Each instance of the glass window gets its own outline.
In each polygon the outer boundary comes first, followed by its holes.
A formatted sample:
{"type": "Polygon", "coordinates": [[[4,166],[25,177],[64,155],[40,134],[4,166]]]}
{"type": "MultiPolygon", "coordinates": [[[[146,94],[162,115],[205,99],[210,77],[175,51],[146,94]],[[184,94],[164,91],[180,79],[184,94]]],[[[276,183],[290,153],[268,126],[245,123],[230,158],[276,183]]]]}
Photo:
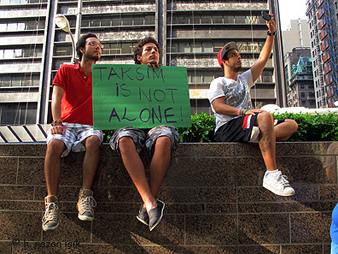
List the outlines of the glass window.
{"type": "Polygon", "coordinates": [[[155,17],[152,15],[146,15],[145,18],[145,24],[147,25],[151,25],[155,24],[155,17]]]}
{"type": "Polygon", "coordinates": [[[258,43],[253,43],[249,42],[248,45],[248,51],[253,52],[260,52],[259,48],[258,43]]]}
{"type": "Polygon", "coordinates": [[[214,24],[223,23],[223,17],[221,16],[213,16],[213,22],[214,24]]]}
{"type": "Polygon", "coordinates": [[[208,83],[212,82],[213,78],[213,75],[208,73],[204,73],[203,77],[203,81],[208,83]]]}
{"type": "Polygon", "coordinates": [[[193,21],[194,19],[194,24],[200,24],[200,17],[201,19],[200,15],[194,15],[193,18],[194,16],[193,21]]]}
{"type": "Polygon", "coordinates": [[[34,21],[27,21],[27,30],[33,30],[37,28],[37,23],[34,19],[34,21]]]}
{"type": "Polygon", "coordinates": [[[191,82],[192,81],[194,83],[202,82],[202,78],[197,72],[196,74],[192,74],[191,82]]]}
{"type": "Polygon", "coordinates": [[[132,17],[126,17],[122,19],[123,23],[123,25],[130,25],[128,26],[132,25],[132,21],[133,21],[132,17]]]}
{"type": "Polygon", "coordinates": [[[1,23],[0,26],[0,31],[6,31],[7,29],[7,24],[5,23],[1,23]]]}
{"type": "Polygon", "coordinates": [[[13,76],[12,79],[12,85],[11,86],[13,87],[17,87],[21,86],[21,77],[15,76],[13,76]]]}
{"type": "Polygon", "coordinates": [[[37,57],[42,57],[42,48],[37,48],[36,47],[34,56],[37,57]]]}
{"type": "Polygon", "coordinates": [[[10,49],[6,49],[5,51],[4,49],[4,58],[13,58],[14,56],[14,50],[10,49]]]}
{"type": "Polygon", "coordinates": [[[119,17],[115,17],[111,19],[112,21],[112,25],[115,26],[120,26],[121,22],[120,18],[119,17]]]}
{"type": "Polygon", "coordinates": [[[207,42],[203,43],[203,52],[210,53],[214,52],[213,51],[213,47],[211,42],[207,42]]]}
{"type": "Polygon", "coordinates": [[[189,24],[190,18],[187,16],[180,16],[178,17],[177,18],[177,23],[180,24],[189,24]]]}
{"type": "Polygon", "coordinates": [[[168,44],[168,47],[169,53],[172,52],[178,52],[178,44],[176,43],[172,43],[170,47],[170,44],[168,44]]]}
{"type": "Polygon", "coordinates": [[[248,50],[248,46],[246,42],[239,42],[237,43],[239,52],[247,52],[248,50]]]}
{"type": "MultiPolygon", "coordinates": [[[[7,30],[10,31],[16,31],[17,29],[17,23],[9,23],[7,27],[7,30]]],[[[22,30],[24,30],[23,28],[22,30]]]]}
{"type": "Polygon", "coordinates": [[[82,19],[81,22],[81,27],[89,27],[89,20],[87,19],[82,19]]]}
{"type": "Polygon", "coordinates": [[[32,86],[39,86],[40,77],[36,75],[32,76],[32,86]]]}
{"type": "Polygon", "coordinates": [[[204,24],[210,24],[211,22],[211,16],[201,16],[201,23],[204,24]]]}
{"type": "Polygon", "coordinates": [[[1,83],[1,87],[9,87],[10,86],[11,78],[7,76],[4,76],[0,79],[2,79],[1,83]]]}
{"type": "Polygon", "coordinates": [[[110,54],[121,54],[121,44],[116,43],[112,43],[111,45],[110,43],[110,54]]]}
{"type": "Polygon", "coordinates": [[[244,24],[245,22],[245,16],[235,16],[235,23],[238,24],[244,24]]]}
{"type": "Polygon", "coordinates": [[[192,47],[192,52],[195,53],[201,53],[202,51],[202,46],[201,42],[196,42],[193,44],[192,42],[192,46],[191,49],[192,47]]]}
{"type": "Polygon", "coordinates": [[[32,57],[34,53],[32,49],[26,49],[22,50],[24,51],[24,57],[32,57]]]}
{"type": "Polygon", "coordinates": [[[25,76],[24,78],[23,76],[22,82],[22,86],[30,86],[31,82],[30,76],[25,76]]]}
{"type": "Polygon", "coordinates": [[[92,19],[91,18],[89,25],[91,27],[96,27],[100,26],[100,19],[96,18],[92,19]]]}
{"type": "Polygon", "coordinates": [[[15,49],[14,52],[14,56],[15,58],[19,58],[23,57],[23,50],[21,49],[15,49]]]}
{"type": "Polygon", "coordinates": [[[132,43],[122,43],[122,52],[120,53],[124,54],[128,54],[132,53],[132,48],[133,50],[132,43]]]}
{"type": "Polygon", "coordinates": [[[213,52],[219,52],[219,51],[225,44],[226,43],[220,42],[214,42],[213,45],[213,52]]]}
{"type": "Polygon", "coordinates": [[[144,16],[135,16],[134,19],[134,25],[143,25],[144,20],[144,16]]]}
{"type": "Polygon", "coordinates": [[[101,21],[101,26],[110,26],[110,23],[111,19],[109,18],[102,18],[101,21]]]}
{"type": "Polygon", "coordinates": [[[224,23],[229,23],[230,24],[234,23],[234,16],[224,16],[224,23]]]}
{"type": "Polygon", "coordinates": [[[180,42],[179,45],[179,52],[190,53],[190,47],[188,42],[180,42]]]}

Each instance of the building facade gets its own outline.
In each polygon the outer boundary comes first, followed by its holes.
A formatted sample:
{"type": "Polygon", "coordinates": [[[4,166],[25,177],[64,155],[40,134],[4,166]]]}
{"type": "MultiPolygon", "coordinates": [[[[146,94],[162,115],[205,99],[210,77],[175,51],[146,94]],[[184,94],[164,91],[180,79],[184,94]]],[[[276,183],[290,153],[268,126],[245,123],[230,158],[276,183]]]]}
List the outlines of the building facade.
{"type": "Polygon", "coordinates": [[[314,79],[316,98],[317,107],[338,107],[338,93],[337,89],[338,75],[338,41],[337,28],[338,24],[337,20],[338,6],[338,0],[307,0],[307,10],[308,22],[310,30],[312,56],[314,79]]]}
{"type": "MultiPolygon", "coordinates": [[[[243,71],[247,70],[258,57],[266,38],[267,28],[265,22],[260,16],[262,10],[270,11],[279,21],[278,0],[245,0],[215,1],[209,2],[193,0],[117,0],[113,1],[101,0],[82,1],[80,9],[78,1],[66,0],[0,0],[0,125],[16,125],[40,123],[50,123],[52,118],[50,109],[52,89],[51,84],[56,72],[62,64],[69,62],[72,56],[71,37],[55,25],[54,19],[57,14],[63,14],[68,18],[73,34],[80,23],[80,34],[91,32],[96,34],[104,46],[101,59],[98,63],[132,64],[134,47],[140,39],[149,36],[155,37],[162,46],[162,65],[187,67],[192,114],[203,112],[211,113],[207,95],[210,82],[215,78],[223,75],[216,58],[218,50],[228,41],[237,41],[243,60],[243,71]]],[[[277,34],[273,55],[262,74],[251,91],[254,105],[258,107],[271,103],[285,106],[286,100],[285,88],[280,84],[284,83],[282,50],[280,41],[281,33],[277,34]]]]}
{"type": "Polygon", "coordinates": [[[291,20],[290,23],[290,27],[287,31],[282,31],[282,36],[284,56],[289,52],[291,52],[295,48],[300,48],[304,47],[306,48],[310,47],[310,31],[307,22],[307,20],[302,20],[298,19],[300,20],[291,20]]]}
{"type": "Polygon", "coordinates": [[[312,61],[311,56],[311,52],[310,48],[295,48],[285,56],[285,69],[287,88],[287,107],[295,107],[316,108],[314,87],[313,80],[312,61]]]}

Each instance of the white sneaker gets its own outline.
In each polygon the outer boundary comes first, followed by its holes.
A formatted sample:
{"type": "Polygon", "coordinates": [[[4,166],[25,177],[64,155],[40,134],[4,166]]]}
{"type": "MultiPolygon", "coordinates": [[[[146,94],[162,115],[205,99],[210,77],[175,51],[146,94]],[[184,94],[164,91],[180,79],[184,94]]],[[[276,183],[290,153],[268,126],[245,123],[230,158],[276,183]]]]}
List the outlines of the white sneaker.
{"type": "Polygon", "coordinates": [[[290,185],[287,179],[287,176],[281,174],[283,173],[277,169],[276,172],[272,172],[266,171],[266,172],[263,179],[263,187],[264,187],[274,193],[281,196],[291,196],[295,194],[294,190],[290,185]]]}
{"type": "Polygon", "coordinates": [[[260,131],[259,127],[255,126],[253,126],[250,139],[249,142],[254,143],[258,143],[259,140],[258,139],[260,132],[260,131]]]}

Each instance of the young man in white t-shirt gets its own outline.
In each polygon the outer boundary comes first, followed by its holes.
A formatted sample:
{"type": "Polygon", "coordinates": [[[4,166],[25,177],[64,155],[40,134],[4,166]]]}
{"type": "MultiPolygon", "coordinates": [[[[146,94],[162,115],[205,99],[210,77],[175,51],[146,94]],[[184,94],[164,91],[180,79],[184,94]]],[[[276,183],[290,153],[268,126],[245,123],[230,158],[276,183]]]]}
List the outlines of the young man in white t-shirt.
{"type": "Polygon", "coordinates": [[[259,58],[249,70],[240,75],[238,74],[241,69],[242,63],[238,48],[235,42],[229,42],[218,52],[218,61],[224,72],[224,77],[220,77],[212,81],[209,92],[209,100],[216,119],[215,140],[223,142],[258,142],[267,170],[264,176],[263,182],[263,186],[277,195],[286,196],[290,196],[295,194],[294,190],[289,184],[285,176],[277,169],[275,152],[276,148],[276,141],[284,141],[291,137],[292,134],[297,131],[298,127],[297,123],[293,120],[287,119],[275,121],[269,112],[259,109],[252,108],[250,89],[261,74],[266,64],[270,57],[273,46],[276,28],[276,25],[273,19],[267,22],[268,29],[266,42],[260,54],[259,58]]]}

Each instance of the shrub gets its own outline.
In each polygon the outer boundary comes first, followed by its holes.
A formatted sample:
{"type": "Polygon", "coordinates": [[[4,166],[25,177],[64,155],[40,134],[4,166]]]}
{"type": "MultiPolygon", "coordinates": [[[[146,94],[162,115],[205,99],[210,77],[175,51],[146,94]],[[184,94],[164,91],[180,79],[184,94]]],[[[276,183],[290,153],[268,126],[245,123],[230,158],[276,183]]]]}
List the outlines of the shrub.
{"type": "MultiPolygon", "coordinates": [[[[332,113],[321,115],[318,114],[314,115],[308,113],[302,114],[304,113],[273,113],[274,119],[294,119],[298,124],[298,129],[288,141],[338,141],[338,116],[332,113]]],[[[178,128],[178,132],[180,136],[180,142],[210,142],[214,141],[214,130],[216,126],[214,116],[210,116],[206,113],[192,115],[191,117],[192,127],[178,128]]],[[[104,142],[109,142],[113,131],[104,131],[104,142]]]]}
{"type": "Polygon", "coordinates": [[[320,115],[321,114],[312,115],[308,113],[302,114],[304,113],[285,113],[281,114],[275,113],[273,115],[275,119],[291,119],[295,120],[298,124],[298,129],[288,141],[338,141],[338,116],[332,113],[320,115]]]}
{"type": "Polygon", "coordinates": [[[180,136],[180,142],[209,142],[214,141],[214,130],[216,126],[215,121],[215,117],[202,112],[201,114],[196,114],[191,116],[192,127],[180,128],[178,128],[178,132],[180,136]]]}

